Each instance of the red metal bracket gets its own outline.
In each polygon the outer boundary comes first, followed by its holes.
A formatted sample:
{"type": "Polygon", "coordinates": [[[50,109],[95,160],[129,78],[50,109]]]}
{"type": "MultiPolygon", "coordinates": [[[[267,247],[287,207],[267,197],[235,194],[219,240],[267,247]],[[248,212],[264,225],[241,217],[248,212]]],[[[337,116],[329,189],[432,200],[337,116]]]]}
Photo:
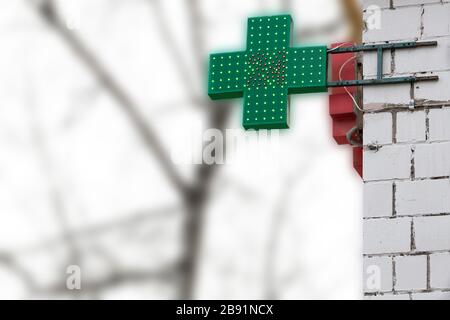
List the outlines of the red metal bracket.
{"type": "MultiPolygon", "coordinates": [[[[350,144],[347,138],[347,133],[356,126],[356,115],[354,112],[354,103],[349,94],[356,95],[356,87],[348,87],[347,90],[342,87],[332,87],[329,97],[329,112],[332,119],[332,127],[333,137],[339,145],[350,144]]],[[[356,53],[350,52],[335,55],[331,55],[330,62],[331,66],[331,77],[332,81],[351,80],[356,80],[356,53]]],[[[353,147],[353,166],[362,178],[362,147],[353,147]]],[[[335,43],[330,48],[338,48],[351,47],[355,45],[354,43],[335,43]]]]}

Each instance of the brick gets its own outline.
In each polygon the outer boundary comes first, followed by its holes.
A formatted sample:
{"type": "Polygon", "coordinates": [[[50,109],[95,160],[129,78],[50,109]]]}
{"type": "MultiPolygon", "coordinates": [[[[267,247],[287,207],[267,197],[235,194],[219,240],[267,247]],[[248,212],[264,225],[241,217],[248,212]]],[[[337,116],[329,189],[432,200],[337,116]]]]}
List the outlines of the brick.
{"type": "Polygon", "coordinates": [[[428,119],[429,117],[429,137],[430,141],[437,141],[450,140],[450,108],[445,108],[441,109],[433,109],[429,110],[428,119]]]}
{"type": "MultiPolygon", "coordinates": [[[[437,40],[438,46],[413,49],[397,50],[393,53],[386,51],[383,59],[383,73],[386,77],[412,74],[437,75],[441,78],[436,82],[417,82],[412,87],[408,84],[364,87],[363,106],[366,111],[380,111],[389,108],[389,112],[380,112],[377,118],[367,112],[364,117],[364,232],[364,253],[369,256],[364,258],[364,268],[370,265],[378,265],[384,281],[380,286],[381,293],[367,287],[367,274],[364,278],[365,293],[378,293],[366,295],[369,300],[450,299],[450,253],[441,253],[450,249],[450,180],[441,178],[450,176],[450,108],[410,111],[407,106],[422,105],[443,106],[450,102],[450,92],[447,87],[450,82],[450,1],[428,0],[395,0],[391,1],[363,0],[363,8],[373,5],[379,5],[381,29],[369,28],[363,35],[363,43],[395,42],[413,40],[437,40]],[[392,275],[389,271],[393,258],[385,256],[396,254],[396,278],[395,289],[402,293],[392,292],[392,275]],[[396,112],[395,131],[392,131],[392,117],[381,115],[396,112]],[[377,144],[382,147],[377,151],[368,149],[371,144],[377,144]],[[429,271],[431,291],[428,287],[427,276],[429,271]],[[409,179],[413,181],[390,181],[396,179],[409,179]],[[430,255],[430,267],[428,271],[427,255],[430,255]],[[391,2],[396,10],[388,9],[391,2]],[[397,186],[393,195],[393,182],[397,186]],[[369,255],[383,255],[375,257],[369,255]]],[[[363,79],[375,78],[376,70],[376,53],[363,53],[364,72],[363,79]]],[[[367,11],[364,17],[367,23],[367,11]]]]}
{"type": "MultiPolygon", "coordinates": [[[[363,57],[363,73],[364,79],[371,79],[376,78],[377,72],[377,53],[375,52],[364,52],[363,57]]],[[[390,52],[389,51],[385,51],[383,55],[383,75],[388,75],[391,71],[391,61],[392,61],[390,52]]]]}
{"type": "Polygon", "coordinates": [[[450,184],[448,179],[437,180],[410,181],[400,182],[396,183],[396,214],[401,215],[438,214],[448,212],[450,212],[450,184]]]}
{"type": "Polygon", "coordinates": [[[436,72],[432,74],[439,76],[439,81],[431,81],[419,82],[415,83],[414,98],[418,101],[424,100],[425,101],[441,102],[446,103],[450,100],[450,90],[448,90],[448,85],[450,82],[450,74],[449,70],[444,72],[436,72]]]}
{"type": "Polygon", "coordinates": [[[431,4],[435,3],[439,3],[442,1],[440,0],[394,0],[394,7],[398,7],[414,5],[431,4]]]}
{"type": "Polygon", "coordinates": [[[422,293],[418,293],[412,294],[412,300],[450,300],[450,292],[436,291],[432,292],[422,293]]]}
{"type": "Polygon", "coordinates": [[[438,42],[437,48],[433,46],[429,47],[421,47],[413,49],[403,49],[395,51],[395,66],[394,73],[398,75],[401,74],[408,74],[417,72],[450,70],[450,37],[445,37],[443,38],[432,38],[427,40],[431,40],[438,42]]]}
{"type": "Polygon", "coordinates": [[[375,114],[366,113],[364,116],[364,124],[363,137],[364,145],[373,144],[392,144],[392,114],[388,112],[383,113],[373,113],[375,114]]]}
{"type": "Polygon", "coordinates": [[[402,106],[406,108],[410,105],[411,101],[411,92],[409,84],[395,84],[391,85],[386,85],[370,86],[364,87],[364,91],[363,102],[365,110],[374,110],[381,109],[387,107],[393,106],[400,107],[402,106]]]}
{"type": "Polygon", "coordinates": [[[369,295],[364,297],[365,300],[410,300],[410,296],[407,294],[383,294],[381,295],[369,295]]]}
{"type": "Polygon", "coordinates": [[[364,220],[363,245],[363,250],[365,254],[399,253],[410,252],[411,234],[411,219],[407,218],[397,218],[395,219],[378,219],[364,220]]]}
{"type": "Polygon", "coordinates": [[[362,2],[362,6],[364,10],[371,6],[376,6],[382,9],[386,8],[390,8],[390,0],[363,0],[362,2]]]}
{"type": "Polygon", "coordinates": [[[423,32],[423,38],[426,38],[440,36],[445,36],[450,35],[450,18],[449,20],[450,12],[450,4],[440,4],[438,5],[428,6],[424,8],[423,23],[424,27],[423,32]]]}
{"type": "Polygon", "coordinates": [[[364,175],[364,181],[368,181],[392,179],[404,179],[410,177],[411,157],[411,147],[407,145],[389,145],[381,147],[378,151],[372,150],[364,150],[364,169],[363,167],[364,175]]]}
{"type": "MultiPolygon", "coordinates": [[[[367,43],[376,42],[400,40],[415,40],[420,37],[421,13],[421,7],[405,7],[394,10],[381,10],[381,27],[378,29],[374,29],[366,30],[363,34],[363,42],[367,43]],[[398,21],[403,21],[406,23],[398,23],[398,21]]],[[[366,24],[370,18],[370,17],[365,16],[366,24]]]]}
{"type": "Polygon", "coordinates": [[[415,160],[415,172],[416,178],[437,177],[442,177],[450,175],[450,141],[445,143],[421,144],[416,146],[414,158],[415,160]]]}
{"type": "Polygon", "coordinates": [[[427,287],[427,256],[404,256],[394,258],[395,264],[396,279],[395,288],[397,291],[412,290],[425,290],[427,287]]]}
{"type": "MultiPolygon", "coordinates": [[[[365,26],[365,30],[368,34],[372,34],[369,32],[373,30],[375,31],[380,30],[382,27],[382,7],[381,7],[374,3],[366,5],[365,6],[363,12],[363,18],[362,16],[365,26]]],[[[384,6],[384,8],[387,8],[388,4],[381,1],[377,1],[377,3],[384,6]]]]}
{"type": "MultiPolygon", "coordinates": [[[[440,254],[434,254],[430,256],[430,282],[431,288],[436,289],[450,289],[450,253],[444,253],[440,254]]],[[[450,292],[449,294],[449,300],[450,298],[450,292]]]]}
{"type": "Polygon", "coordinates": [[[379,217],[385,217],[392,216],[393,210],[393,186],[391,182],[383,182],[379,183],[364,183],[364,217],[368,218],[379,217]]]}
{"type": "Polygon", "coordinates": [[[401,112],[397,113],[397,125],[396,136],[397,142],[425,141],[426,137],[426,115],[424,111],[416,111],[412,112],[401,112]]]}
{"type": "Polygon", "coordinates": [[[388,257],[376,257],[372,258],[365,258],[364,261],[364,279],[363,277],[364,292],[368,293],[381,292],[387,292],[392,291],[393,287],[393,274],[392,259],[388,257]],[[379,278],[373,281],[374,277],[379,278]]]}
{"type": "Polygon", "coordinates": [[[429,251],[446,250],[450,250],[450,216],[432,216],[430,217],[426,217],[414,218],[415,242],[417,251],[429,251]]]}

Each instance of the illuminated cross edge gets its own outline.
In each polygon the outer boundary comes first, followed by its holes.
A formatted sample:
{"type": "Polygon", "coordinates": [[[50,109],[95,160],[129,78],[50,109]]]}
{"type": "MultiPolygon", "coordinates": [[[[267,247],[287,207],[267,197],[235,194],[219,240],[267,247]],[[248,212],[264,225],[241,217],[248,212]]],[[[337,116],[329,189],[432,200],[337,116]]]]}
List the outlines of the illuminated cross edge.
{"type": "Polygon", "coordinates": [[[240,52],[219,53],[210,55],[208,93],[212,100],[237,98],[244,97],[243,120],[243,128],[248,129],[280,129],[289,128],[289,94],[295,94],[321,92],[327,92],[327,46],[307,46],[294,48],[290,47],[291,41],[292,19],[290,15],[280,15],[276,16],[248,18],[247,50],[240,52]]]}

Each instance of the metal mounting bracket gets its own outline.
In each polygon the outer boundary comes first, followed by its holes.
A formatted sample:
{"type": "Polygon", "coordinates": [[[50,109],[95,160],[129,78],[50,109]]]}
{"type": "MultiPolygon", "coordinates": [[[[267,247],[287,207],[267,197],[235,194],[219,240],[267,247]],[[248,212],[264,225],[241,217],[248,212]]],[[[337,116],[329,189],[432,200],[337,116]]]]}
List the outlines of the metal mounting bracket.
{"type": "Polygon", "coordinates": [[[327,87],[338,87],[357,86],[380,85],[388,84],[409,83],[424,81],[435,81],[439,79],[439,77],[434,75],[420,76],[390,77],[383,77],[383,54],[384,50],[397,49],[408,49],[429,46],[437,46],[437,41],[409,41],[411,42],[389,43],[382,44],[362,45],[329,49],[328,50],[328,54],[334,54],[351,53],[369,51],[377,51],[377,77],[374,79],[333,81],[327,83],[327,87]]]}

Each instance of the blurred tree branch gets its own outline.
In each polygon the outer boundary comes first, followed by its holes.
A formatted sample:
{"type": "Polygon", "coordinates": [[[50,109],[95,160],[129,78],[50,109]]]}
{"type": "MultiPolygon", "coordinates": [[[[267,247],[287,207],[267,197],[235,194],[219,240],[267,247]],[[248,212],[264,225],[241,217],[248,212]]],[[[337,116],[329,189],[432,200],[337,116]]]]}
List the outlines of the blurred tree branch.
{"type": "MultiPolygon", "coordinates": [[[[103,86],[116,100],[128,116],[139,132],[149,148],[153,151],[170,180],[182,196],[186,203],[188,215],[185,229],[186,249],[183,261],[184,276],[182,293],[182,297],[192,297],[200,245],[200,238],[202,230],[204,208],[208,195],[209,184],[217,167],[205,164],[200,166],[197,172],[196,183],[190,187],[184,183],[176,171],[164,149],[157,138],[156,133],[150,125],[144,121],[137,105],[125,91],[114,79],[94,54],[90,52],[80,38],[66,28],[58,14],[52,0],[32,2],[43,19],[58,32],[73,51],[87,66],[103,86]]],[[[203,48],[198,17],[199,13],[196,1],[191,1],[190,12],[193,29],[192,35],[196,45],[194,46],[199,69],[203,56],[203,48]]],[[[210,116],[209,117],[210,127],[224,130],[229,111],[226,103],[218,104],[208,103],[210,116]]]]}
{"type": "Polygon", "coordinates": [[[160,37],[161,40],[166,47],[168,52],[172,57],[171,62],[176,66],[180,76],[185,86],[187,91],[190,95],[190,100],[195,101],[199,99],[195,95],[196,89],[194,85],[195,82],[193,78],[190,74],[189,69],[185,62],[183,57],[180,53],[181,51],[177,48],[176,43],[170,31],[169,26],[163,16],[161,5],[159,0],[148,0],[148,2],[151,6],[153,12],[153,16],[159,29],[160,37]]]}
{"type": "Polygon", "coordinates": [[[358,0],[342,0],[342,1],[347,18],[349,20],[351,27],[351,37],[353,41],[357,43],[361,43],[363,27],[364,27],[362,16],[362,11],[358,0]]]}
{"type": "MultiPolygon", "coordinates": [[[[343,8],[344,13],[344,17],[340,17],[320,27],[313,27],[308,29],[304,29],[297,31],[295,36],[298,41],[304,41],[305,39],[317,37],[315,36],[319,35],[330,34],[347,23],[349,23],[351,31],[350,38],[353,42],[360,43],[361,39],[363,27],[363,23],[360,5],[359,6],[358,0],[340,0],[343,8]]],[[[283,8],[292,8],[292,0],[283,0],[283,8]]]]}
{"type": "Polygon", "coordinates": [[[14,253],[3,253],[6,255],[15,257],[24,254],[52,248],[65,243],[69,239],[77,239],[94,237],[98,237],[105,233],[121,230],[131,229],[150,221],[165,219],[172,217],[180,212],[181,208],[177,206],[169,206],[156,209],[141,210],[129,213],[124,215],[124,218],[120,218],[106,223],[102,223],[84,227],[79,229],[71,230],[64,232],[57,236],[45,239],[33,245],[15,249],[14,253]]]}
{"type": "Polygon", "coordinates": [[[69,221],[66,210],[65,203],[65,196],[62,189],[63,189],[55,171],[51,153],[48,147],[47,141],[44,130],[40,122],[37,107],[34,102],[35,100],[33,96],[34,92],[31,85],[27,96],[27,103],[25,104],[29,110],[28,114],[30,118],[30,125],[32,141],[36,156],[41,165],[42,171],[47,180],[41,183],[48,183],[48,193],[49,201],[52,213],[60,227],[66,241],[65,242],[69,249],[69,253],[67,258],[69,262],[68,264],[75,264],[79,257],[80,253],[79,249],[75,240],[71,235],[69,221]]]}
{"type": "MultiPolygon", "coordinates": [[[[88,281],[84,281],[82,285],[82,294],[88,294],[92,292],[97,293],[111,288],[130,283],[137,283],[141,284],[146,281],[163,282],[176,281],[182,267],[179,263],[173,263],[175,264],[166,265],[159,269],[155,270],[148,270],[142,271],[138,270],[116,271],[104,278],[94,279],[88,281]]],[[[67,294],[67,289],[64,282],[62,283],[57,283],[51,286],[46,286],[35,289],[35,293],[47,295],[56,294],[67,294]]]]}
{"type": "Polygon", "coordinates": [[[288,208],[289,202],[293,197],[293,192],[297,183],[303,178],[309,174],[311,165],[315,163],[320,154],[320,150],[309,147],[301,146],[299,149],[307,150],[305,149],[314,150],[310,153],[310,157],[306,163],[300,164],[294,172],[286,177],[282,186],[282,191],[273,211],[272,216],[271,228],[268,236],[265,262],[263,263],[264,267],[264,279],[266,279],[266,286],[264,294],[264,299],[274,300],[279,298],[276,267],[279,260],[277,256],[280,246],[280,241],[286,217],[288,213],[288,208]]]}
{"type": "MultiPolygon", "coordinates": [[[[150,123],[143,116],[142,109],[123,87],[119,84],[95,54],[91,52],[81,38],[68,29],[59,16],[53,0],[26,0],[34,5],[40,15],[62,38],[75,54],[86,66],[106,91],[114,98],[118,105],[124,112],[139,134],[151,154],[155,156],[171,183],[180,195],[186,206],[186,220],[184,228],[184,240],[185,248],[181,262],[175,266],[164,268],[160,271],[136,272],[137,271],[122,272],[118,271],[109,278],[89,283],[84,287],[88,290],[96,291],[129,281],[136,281],[152,279],[173,279],[174,273],[181,273],[182,283],[180,291],[180,298],[193,298],[202,243],[202,237],[207,204],[211,197],[211,183],[218,169],[217,165],[204,164],[196,167],[194,184],[188,184],[184,182],[158,138],[158,134],[150,123]]],[[[166,22],[163,18],[160,0],[148,0],[160,30],[162,40],[170,55],[190,96],[190,100],[203,107],[208,117],[208,127],[217,129],[224,132],[230,112],[229,103],[215,103],[196,97],[193,93],[195,89],[194,82],[188,67],[181,57],[166,22]]],[[[202,15],[199,5],[199,0],[187,0],[188,8],[187,12],[191,27],[191,37],[193,45],[195,64],[195,69],[202,75],[205,56],[204,41],[202,35],[202,15]]],[[[45,241],[37,246],[44,247],[59,241],[66,241],[67,237],[76,238],[81,236],[92,235],[118,227],[123,228],[129,225],[134,225],[152,217],[146,212],[141,215],[129,217],[129,221],[116,221],[109,224],[89,227],[84,230],[70,231],[58,238],[45,241]]],[[[304,37],[333,30],[343,22],[338,19],[320,30],[315,29],[303,31],[297,36],[304,37]]],[[[355,27],[357,20],[355,1],[349,0],[343,0],[355,27]]],[[[279,236],[279,222],[275,222],[275,227],[269,240],[270,246],[277,247],[276,240],[279,236]]],[[[287,10],[291,8],[292,4],[291,0],[284,0],[283,5],[287,10]]],[[[47,289],[51,291],[67,290],[58,285],[47,289]]],[[[267,266],[267,273],[274,269],[272,260],[267,266]]],[[[273,290],[269,288],[268,293],[272,295],[273,290]]],[[[284,210],[281,206],[277,210],[284,210]]]]}
{"type": "MultiPolygon", "coordinates": [[[[32,275],[17,260],[29,253],[34,253],[45,250],[45,251],[57,249],[58,246],[64,246],[67,241],[90,240],[95,237],[100,237],[104,234],[118,230],[123,233],[127,229],[132,229],[142,225],[144,223],[156,219],[167,218],[180,211],[178,207],[167,207],[157,210],[146,210],[113,222],[86,227],[79,230],[72,230],[66,231],[59,236],[49,239],[43,241],[31,246],[14,250],[14,252],[0,252],[0,264],[6,267],[19,277],[28,288],[31,293],[36,294],[46,294],[67,293],[64,278],[60,278],[53,284],[49,286],[40,286],[36,284],[32,275]]],[[[105,278],[83,281],[83,294],[102,290],[118,285],[130,282],[149,281],[171,281],[180,276],[182,269],[182,262],[175,262],[160,269],[156,270],[141,271],[135,270],[121,270],[117,268],[112,255],[106,253],[104,248],[96,248],[97,256],[101,256],[108,261],[108,265],[112,268],[112,272],[105,278]]],[[[82,254],[78,257],[82,260],[82,254]]]]}
{"type": "Polygon", "coordinates": [[[7,253],[0,253],[0,264],[8,269],[18,277],[22,280],[23,284],[27,287],[29,291],[34,291],[37,286],[36,282],[32,275],[29,273],[27,269],[22,266],[18,261],[17,263],[15,256],[11,255],[7,253]]]}
{"type": "Polygon", "coordinates": [[[102,85],[111,95],[122,109],[133,124],[148,148],[156,158],[172,184],[181,195],[185,195],[187,191],[187,186],[173,166],[169,156],[159,140],[155,130],[148,122],[140,111],[140,107],[116,81],[99,60],[87,47],[82,40],[67,28],[59,16],[53,0],[45,0],[37,2],[32,0],[29,0],[35,7],[40,15],[49,25],[53,27],[69,46],[79,59],[83,62],[102,85]]]}
{"type": "MultiPolygon", "coordinates": [[[[186,249],[183,255],[184,276],[182,280],[181,297],[191,299],[195,298],[195,286],[196,282],[204,228],[205,212],[207,203],[210,198],[211,184],[219,166],[216,164],[211,165],[204,163],[197,168],[196,177],[196,183],[192,188],[189,197],[186,202],[187,208],[187,216],[184,234],[186,249]]],[[[188,15],[192,30],[191,34],[195,57],[196,57],[198,72],[203,72],[203,60],[205,56],[203,38],[201,33],[203,21],[199,5],[199,0],[188,0],[188,15]]],[[[220,103],[209,101],[207,110],[209,114],[208,119],[208,127],[217,129],[223,133],[225,131],[227,122],[231,111],[230,103],[226,102],[220,102],[220,103]]],[[[227,145],[225,140],[222,145],[227,145]]],[[[210,142],[205,142],[204,146],[210,142]]]]}

